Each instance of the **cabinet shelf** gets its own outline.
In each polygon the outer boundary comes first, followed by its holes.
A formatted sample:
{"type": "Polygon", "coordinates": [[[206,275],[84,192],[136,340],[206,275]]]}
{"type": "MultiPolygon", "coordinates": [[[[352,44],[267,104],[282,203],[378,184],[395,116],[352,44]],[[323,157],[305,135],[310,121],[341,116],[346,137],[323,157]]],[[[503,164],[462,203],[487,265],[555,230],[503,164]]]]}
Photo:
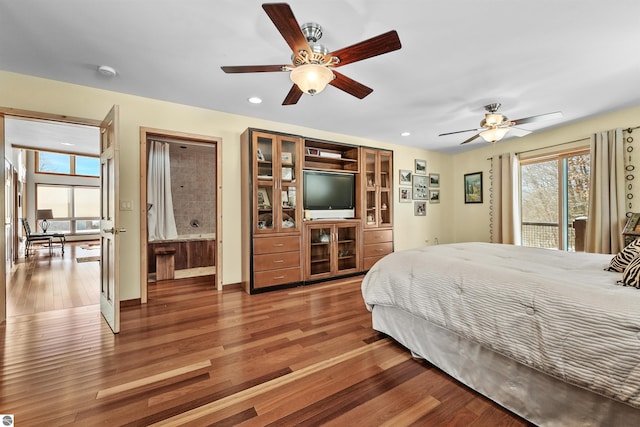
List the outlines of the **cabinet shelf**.
{"type": "Polygon", "coordinates": [[[329,258],[325,258],[319,259],[312,258],[311,261],[312,264],[315,263],[329,262],[330,260],[329,258]]]}

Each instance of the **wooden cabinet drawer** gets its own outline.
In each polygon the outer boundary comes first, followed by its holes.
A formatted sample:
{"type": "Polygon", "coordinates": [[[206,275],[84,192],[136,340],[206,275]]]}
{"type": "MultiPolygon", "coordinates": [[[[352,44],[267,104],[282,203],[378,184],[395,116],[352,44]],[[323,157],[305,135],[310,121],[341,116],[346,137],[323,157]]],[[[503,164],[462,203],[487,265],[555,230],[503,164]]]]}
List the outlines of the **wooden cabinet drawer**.
{"type": "Polygon", "coordinates": [[[390,229],[388,230],[364,231],[364,245],[386,242],[392,242],[393,238],[393,230],[390,229]]]}
{"type": "Polygon", "coordinates": [[[380,256],[388,254],[393,251],[393,242],[387,242],[385,243],[381,243],[375,244],[365,245],[364,250],[364,257],[369,257],[380,256]]]}
{"type": "Polygon", "coordinates": [[[254,271],[266,271],[270,270],[294,267],[300,267],[300,254],[299,250],[294,252],[287,252],[270,254],[258,255],[254,256],[254,271]]]}
{"type": "Polygon", "coordinates": [[[363,269],[366,271],[370,270],[376,262],[377,262],[384,257],[384,255],[382,256],[368,257],[364,258],[363,264],[364,263],[363,269]]]}
{"type": "Polygon", "coordinates": [[[299,267],[292,268],[273,270],[268,271],[254,272],[254,288],[258,288],[269,287],[289,283],[300,282],[302,279],[302,269],[299,267]]]}
{"type": "Polygon", "coordinates": [[[288,236],[286,237],[274,237],[254,239],[254,255],[264,254],[268,254],[282,252],[300,251],[300,236],[288,236]]]}

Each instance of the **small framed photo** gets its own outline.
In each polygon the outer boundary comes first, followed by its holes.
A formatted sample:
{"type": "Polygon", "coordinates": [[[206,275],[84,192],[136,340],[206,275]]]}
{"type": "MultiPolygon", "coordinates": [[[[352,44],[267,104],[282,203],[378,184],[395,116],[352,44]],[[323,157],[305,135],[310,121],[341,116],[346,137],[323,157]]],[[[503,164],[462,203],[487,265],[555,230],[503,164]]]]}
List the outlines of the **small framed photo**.
{"type": "Polygon", "coordinates": [[[440,190],[431,190],[430,188],[429,193],[429,203],[433,204],[438,203],[440,203],[440,190]]]}
{"type": "Polygon", "coordinates": [[[293,164],[292,157],[292,153],[288,152],[282,152],[281,157],[281,161],[283,165],[291,165],[293,164]]]}
{"type": "Polygon", "coordinates": [[[420,175],[416,175],[414,174],[412,178],[413,187],[412,188],[412,198],[415,200],[428,200],[428,178],[425,174],[424,176],[420,175]]]}
{"type": "Polygon", "coordinates": [[[464,174],[464,198],[465,203],[483,203],[482,172],[475,172],[475,173],[464,174]]]}
{"type": "Polygon", "coordinates": [[[293,168],[289,167],[283,167],[282,170],[282,180],[290,181],[293,180],[293,168]]]}
{"type": "Polygon", "coordinates": [[[427,168],[427,164],[426,160],[415,159],[415,174],[424,175],[426,175],[427,168]]]}
{"type": "Polygon", "coordinates": [[[412,174],[411,170],[407,170],[401,169],[399,171],[399,184],[402,185],[406,185],[410,186],[412,183],[412,174]]]}
{"type": "Polygon", "coordinates": [[[402,203],[410,203],[412,199],[411,198],[411,188],[399,188],[400,195],[399,196],[399,202],[402,203]]]}
{"type": "Polygon", "coordinates": [[[265,161],[265,158],[263,153],[261,149],[259,148],[257,148],[257,152],[256,156],[258,161],[265,161]]]}
{"type": "Polygon", "coordinates": [[[257,191],[257,203],[259,208],[270,208],[271,206],[270,200],[268,194],[267,189],[263,187],[259,187],[257,191]]]}
{"type": "Polygon", "coordinates": [[[430,173],[429,176],[429,187],[432,188],[438,188],[440,185],[440,174],[434,173],[430,173]]]}
{"type": "Polygon", "coordinates": [[[415,201],[414,204],[414,216],[426,216],[426,202],[424,201],[415,201]]]}
{"type": "Polygon", "coordinates": [[[319,149],[313,148],[307,148],[306,151],[307,155],[317,156],[320,154],[319,149]]]}

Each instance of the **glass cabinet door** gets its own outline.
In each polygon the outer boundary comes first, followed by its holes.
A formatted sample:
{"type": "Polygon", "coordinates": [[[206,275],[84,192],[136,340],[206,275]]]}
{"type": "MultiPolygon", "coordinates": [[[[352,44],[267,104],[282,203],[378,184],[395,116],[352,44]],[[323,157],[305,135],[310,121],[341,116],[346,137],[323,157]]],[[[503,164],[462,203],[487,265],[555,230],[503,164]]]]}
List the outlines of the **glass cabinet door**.
{"type": "Polygon", "coordinates": [[[258,135],[253,150],[254,162],[257,182],[255,200],[256,211],[254,229],[255,232],[272,232],[276,224],[274,216],[274,206],[277,206],[274,177],[274,150],[275,146],[274,142],[274,138],[268,135],[258,135]]]}
{"type": "Polygon", "coordinates": [[[379,209],[378,226],[391,226],[392,222],[391,214],[392,210],[392,192],[391,179],[393,171],[392,170],[392,161],[391,154],[386,152],[380,152],[379,155],[379,209]]]}
{"type": "Polygon", "coordinates": [[[337,272],[342,273],[347,270],[358,269],[357,256],[357,241],[358,227],[355,225],[336,225],[337,231],[336,230],[337,239],[337,272]]]}
{"type": "Polygon", "coordinates": [[[280,221],[278,225],[281,231],[299,231],[301,226],[299,203],[298,197],[301,178],[301,163],[298,157],[298,149],[300,145],[300,141],[296,139],[290,139],[282,136],[279,140],[279,171],[278,176],[280,184],[279,189],[281,202],[278,206],[280,213],[280,221]]]}
{"type": "Polygon", "coordinates": [[[367,151],[363,151],[365,159],[365,199],[365,222],[366,226],[371,226],[375,227],[377,225],[378,219],[376,207],[377,207],[377,194],[376,153],[373,151],[367,151]]]}
{"type": "Polygon", "coordinates": [[[311,226],[309,229],[309,244],[307,249],[310,250],[309,257],[310,262],[309,269],[310,267],[309,275],[312,276],[325,274],[329,274],[331,271],[331,259],[332,237],[332,226],[311,226]]]}

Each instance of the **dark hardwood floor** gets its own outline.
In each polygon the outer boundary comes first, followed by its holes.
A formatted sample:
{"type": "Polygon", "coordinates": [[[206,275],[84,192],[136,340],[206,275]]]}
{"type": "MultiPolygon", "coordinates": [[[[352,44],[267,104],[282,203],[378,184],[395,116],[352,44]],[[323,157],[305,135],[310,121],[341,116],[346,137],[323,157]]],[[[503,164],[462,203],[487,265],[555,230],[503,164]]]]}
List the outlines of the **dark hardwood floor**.
{"type": "MultiPolygon", "coordinates": [[[[54,309],[28,313],[10,307],[12,315],[0,329],[2,365],[0,392],[0,413],[14,414],[16,425],[27,426],[146,426],[150,425],[283,426],[301,425],[366,426],[521,426],[529,424],[474,392],[423,361],[412,359],[407,350],[371,329],[370,313],[365,309],[360,292],[361,277],[249,296],[233,285],[220,293],[202,278],[161,282],[149,288],[149,304],[123,308],[121,315],[121,334],[113,335],[100,316],[98,304],[83,304],[67,308],[63,302],[41,303],[54,309]]],[[[47,261],[33,256],[10,273],[11,288],[42,283],[59,283],[63,288],[76,289],[81,281],[97,288],[97,276],[86,272],[74,278],[75,255],[47,261]]],[[[54,296],[65,295],[65,290],[50,291],[54,296]]]]}

